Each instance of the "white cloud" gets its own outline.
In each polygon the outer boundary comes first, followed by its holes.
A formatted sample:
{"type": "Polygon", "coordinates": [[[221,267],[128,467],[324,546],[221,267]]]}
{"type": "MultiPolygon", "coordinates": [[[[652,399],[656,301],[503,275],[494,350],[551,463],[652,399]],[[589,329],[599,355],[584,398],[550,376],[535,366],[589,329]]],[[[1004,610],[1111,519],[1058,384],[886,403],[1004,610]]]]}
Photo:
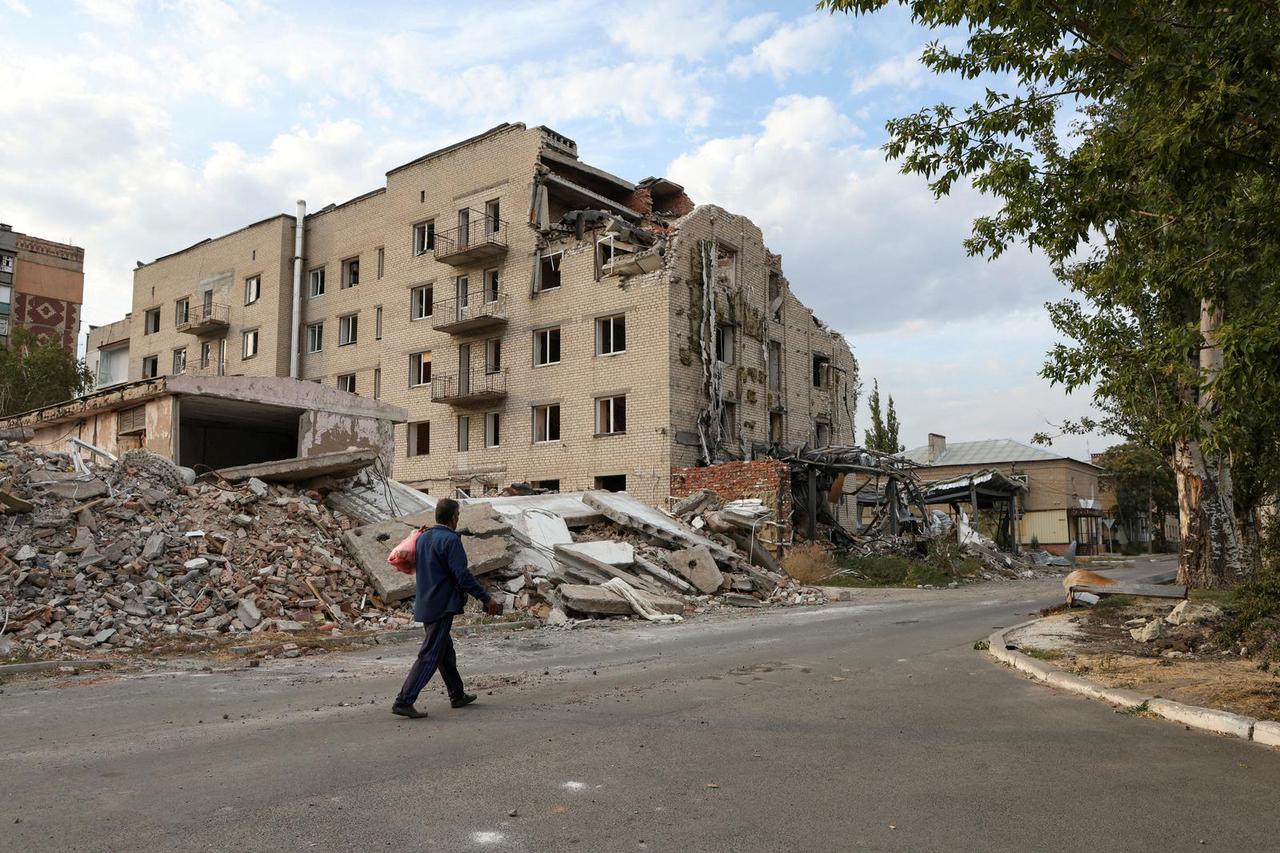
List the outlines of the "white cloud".
{"type": "Polygon", "coordinates": [[[848,36],[850,30],[847,19],[819,12],[783,25],[769,37],[755,45],[749,55],[736,58],[730,65],[731,72],[744,75],[754,72],[768,72],[781,81],[793,73],[807,73],[825,69],[839,44],[848,36]]]}
{"type": "Polygon", "coordinates": [[[952,196],[936,202],[920,177],[900,175],[895,164],[885,162],[881,150],[854,145],[856,126],[825,97],[787,96],[776,101],[756,133],[712,139],[671,162],[667,175],[686,186],[695,201],[712,201],[751,217],[763,230],[772,249],[784,255],[784,270],[799,295],[833,325],[856,332],[878,329],[902,329],[910,322],[1004,315],[1013,310],[1036,308],[1059,292],[1045,262],[1017,249],[994,263],[966,256],[962,243],[974,217],[990,211],[992,204],[971,189],[957,188],[952,196]]]}
{"type": "Polygon", "coordinates": [[[27,17],[32,17],[31,9],[21,0],[4,0],[5,7],[17,14],[27,17]]]}
{"type": "Polygon", "coordinates": [[[77,0],[77,5],[83,13],[102,22],[117,26],[126,25],[134,22],[137,18],[137,0],[77,0]]]}
{"type": "Polygon", "coordinates": [[[888,87],[902,91],[916,89],[923,85],[929,74],[928,69],[920,62],[921,50],[917,49],[909,53],[882,61],[869,71],[855,76],[851,88],[852,94],[858,95],[879,87],[888,87]]]}
{"type": "Polygon", "coordinates": [[[732,45],[749,41],[761,35],[777,18],[773,13],[763,13],[732,21],[731,6],[724,0],[719,0],[699,6],[678,0],[658,0],[637,8],[629,7],[620,10],[608,20],[609,40],[638,57],[650,59],[683,59],[697,60],[732,45]]]}

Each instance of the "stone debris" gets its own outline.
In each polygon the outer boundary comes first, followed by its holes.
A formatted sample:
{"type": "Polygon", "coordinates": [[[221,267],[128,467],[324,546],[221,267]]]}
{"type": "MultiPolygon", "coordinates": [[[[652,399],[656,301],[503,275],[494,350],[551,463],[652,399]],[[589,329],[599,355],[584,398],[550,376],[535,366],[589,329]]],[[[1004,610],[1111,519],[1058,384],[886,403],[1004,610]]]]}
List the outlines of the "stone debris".
{"type": "Polygon", "coordinates": [[[1133,639],[1138,642],[1147,643],[1152,642],[1165,636],[1165,624],[1162,618],[1157,618],[1139,627],[1132,628],[1129,633],[1133,639]]]}
{"type": "Polygon", "coordinates": [[[1212,603],[1202,603],[1184,600],[1178,603],[1164,619],[1171,625],[1178,626],[1201,623],[1215,620],[1222,615],[1222,610],[1212,603]]]}
{"type": "Polygon", "coordinates": [[[26,445],[0,442],[0,466],[9,492],[32,505],[31,512],[9,512],[0,534],[0,600],[7,622],[3,639],[14,641],[10,652],[49,656],[62,652],[140,648],[181,637],[197,644],[223,635],[316,629],[365,630],[409,625],[411,614],[382,600],[341,542],[341,534],[354,525],[350,519],[325,507],[320,493],[252,481],[234,486],[204,482],[190,484],[173,463],[142,450],[130,450],[114,465],[84,464],[91,474],[78,473],[69,455],[26,445]]]}

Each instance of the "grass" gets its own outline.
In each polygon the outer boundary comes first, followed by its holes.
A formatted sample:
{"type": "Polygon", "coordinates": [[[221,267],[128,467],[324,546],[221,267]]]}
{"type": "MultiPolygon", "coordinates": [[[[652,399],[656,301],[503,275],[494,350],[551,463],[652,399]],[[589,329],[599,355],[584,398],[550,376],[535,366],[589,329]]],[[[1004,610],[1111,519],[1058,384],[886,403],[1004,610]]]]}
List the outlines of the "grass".
{"type": "Polygon", "coordinates": [[[1052,649],[1045,649],[1037,647],[1020,647],[1019,651],[1029,656],[1046,662],[1053,661],[1060,659],[1064,656],[1063,652],[1052,649]]]}
{"type": "Polygon", "coordinates": [[[928,585],[942,587],[977,573],[981,567],[977,560],[962,559],[948,550],[940,548],[921,558],[914,559],[898,555],[872,555],[866,556],[838,555],[835,560],[840,569],[852,570],[856,575],[835,575],[825,582],[829,585],[853,587],[912,587],[928,585]]]}
{"type": "Polygon", "coordinates": [[[1093,606],[1092,610],[1101,611],[1126,608],[1135,604],[1136,602],[1135,598],[1131,596],[1109,596],[1101,599],[1097,604],[1093,606]]]}
{"type": "Polygon", "coordinates": [[[1220,590],[1195,589],[1187,591],[1189,599],[1197,602],[1213,604],[1224,610],[1233,609],[1237,603],[1238,597],[1238,590],[1220,590]]]}

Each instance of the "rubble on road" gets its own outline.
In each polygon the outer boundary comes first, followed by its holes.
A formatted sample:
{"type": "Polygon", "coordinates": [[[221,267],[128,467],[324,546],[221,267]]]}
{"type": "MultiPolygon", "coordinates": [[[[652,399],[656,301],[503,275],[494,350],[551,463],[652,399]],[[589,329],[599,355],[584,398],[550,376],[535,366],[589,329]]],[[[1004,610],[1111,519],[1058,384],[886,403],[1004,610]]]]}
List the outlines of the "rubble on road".
{"type": "Polygon", "coordinates": [[[409,615],[382,602],[363,571],[350,559],[340,537],[352,522],[343,514],[329,510],[317,492],[270,485],[254,478],[239,484],[193,481],[192,473],[144,450],[130,450],[113,464],[100,466],[27,445],[0,443],[1,488],[31,505],[30,512],[8,510],[0,535],[0,602],[5,609],[3,635],[29,656],[70,651],[137,649],[184,639],[198,643],[234,633],[292,633],[311,628],[356,631],[408,625],[409,615]]]}

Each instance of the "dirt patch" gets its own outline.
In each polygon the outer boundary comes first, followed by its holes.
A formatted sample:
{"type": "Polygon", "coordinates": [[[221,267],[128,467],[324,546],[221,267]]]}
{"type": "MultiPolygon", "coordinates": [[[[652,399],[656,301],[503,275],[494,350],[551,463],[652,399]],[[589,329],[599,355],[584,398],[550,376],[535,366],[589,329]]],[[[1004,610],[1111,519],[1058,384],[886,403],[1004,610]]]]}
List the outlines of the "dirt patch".
{"type": "MultiPolygon", "coordinates": [[[[1230,614],[1221,612],[1193,622],[1174,624],[1168,619],[1175,605],[1130,600],[1092,609],[1079,609],[1055,615],[1009,636],[1010,643],[1033,657],[1049,651],[1058,667],[1114,688],[1132,689],[1161,698],[1234,712],[1262,719],[1280,720],[1280,669],[1250,654],[1250,648],[1227,643],[1221,638],[1230,614]]],[[[1203,606],[1206,602],[1192,602],[1190,606],[1203,606]]]]}

